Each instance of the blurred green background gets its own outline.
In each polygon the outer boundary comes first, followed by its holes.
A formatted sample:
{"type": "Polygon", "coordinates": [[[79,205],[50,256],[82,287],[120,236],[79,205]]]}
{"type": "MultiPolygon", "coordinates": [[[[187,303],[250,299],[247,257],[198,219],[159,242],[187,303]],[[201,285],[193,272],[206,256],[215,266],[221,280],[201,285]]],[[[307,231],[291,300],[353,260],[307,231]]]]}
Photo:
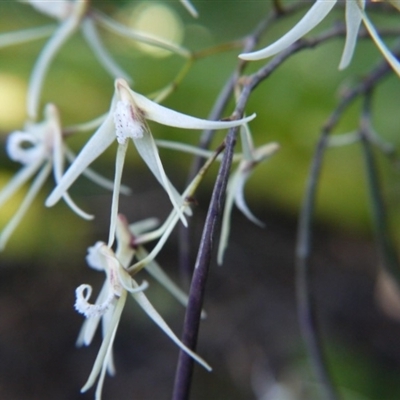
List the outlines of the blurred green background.
{"type": "MultiPolygon", "coordinates": [[[[272,159],[258,168],[246,186],[246,198],[251,209],[268,224],[265,231],[250,225],[234,210],[231,241],[225,266],[214,271],[210,283],[209,324],[226,314],[229,328],[205,328],[203,354],[218,366],[219,351],[226,362],[210,376],[200,371],[195,378],[194,399],[292,399],[288,397],[261,397],[263,383],[274,377],[284,383],[302,398],[317,398],[296,325],[293,280],[293,253],[296,222],[314,149],[321,127],[337,104],[341,92],[364,77],[381,58],[370,40],[359,41],[352,65],[344,71],[337,71],[344,40],[338,38],[318,48],[295,55],[254,91],[247,108],[247,114],[257,113],[257,117],[250,125],[257,146],[274,141],[280,143],[281,149],[272,159]],[[218,294],[219,284],[226,295],[224,303],[218,294]],[[235,346],[235,352],[226,343],[225,333],[235,346]]],[[[70,192],[79,205],[96,215],[94,224],[81,220],[62,203],[48,210],[42,205],[54,184],[49,182],[1,255],[3,332],[0,340],[5,359],[17,359],[10,370],[26,383],[23,389],[12,382],[5,366],[0,379],[0,394],[3,399],[90,398],[79,394],[79,384],[84,382],[96,350],[75,352],[68,359],[80,321],[72,309],[74,288],[85,278],[89,282],[102,279],[86,269],[84,258],[87,246],[106,238],[111,194],[81,177],[70,192]],[[66,336],[50,348],[64,347],[55,361],[50,355],[42,361],[34,350],[39,340],[51,340],[53,320],[66,336]],[[9,349],[21,343],[10,338],[27,311],[32,310],[20,339],[31,338],[32,344],[16,355],[9,349]],[[69,364],[55,370],[52,363],[64,364],[66,356],[69,364]],[[44,291],[38,298],[32,284],[44,291]],[[38,380],[49,390],[40,392],[38,380]],[[75,383],[64,390],[64,380],[75,383]],[[69,377],[53,379],[57,372],[69,377]]],[[[345,399],[400,399],[397,375],[400,371],[399,327],[397,320],[384,315],[374,301],[374,283],[378,261],[372,242],[371,220],[362,153],[359,144],[329,149],[324,165],[317,206],[317,287],[330,365],[345,399]]],[[[162,21],[153,25],[163,30],[163,21],[170,21],[166,28],[174,27],[184,46],[195,51],[244,38],[270,10],[271,1],[231,1],[194,2],[201,18],[193,19],[178,1],[159,2],[93,1],[92,5],[126,24],[138,24],[140,13],[149,12],[151,22],[160,11],[162,21]]],[[[107,111],[113,91],[113,81],[99,65],[80,34],[76,33],[57,55],[48,74],[42,95],[42,105],[52,102],[59,106],[64,126],[88,121],[107,111]]],[[[106,400],[119,387],[119,398],[169,398],[174,365],[157,369],[151,364],[163,364],[164,350],[173,361],[175,348],[165,351],[162,335],[151,338],[157,351],[146,343],[148,357],[131,349],[132,360],[119,356],[118,377],[106,381],[106,400]],[[165,392],[152,387],[131,389],[130,380],[137,382],[150,374],[165,392]],[[145,367],[134,372],[135,355],[145,367]]],[[[174,92],[162,104],[197,117],[206,118],[218,94],[237,64],[238,48],[197,60],[174,92]]],[[[4,144],[8,133],[23,127],[27,83],[36,58],[45,43],[47,39],[0,49],[0,142],[4,144]]],[[[149,95],[167,86],[177,76],[185,61],[177,55],[160,56],[101,29],[102,38],[107,48],[132,77],[134,90],[149,95]]],[[[154,216],[164,218],[170,210],[170,203],[131,146],[125,166],[123,182],[133,188],[133,197],[121,199],[121,210],[131,221],[154,216]]],[[[391,75],[375,90],[373,107],[374,127],[384,140],[398,146],[400,80],[391,75]]],[[[377,154],[391,229],[397,244],[400,238],[398,169],[389,160],[377,154]]],[[[0,1],[0,31],[5,32],[53,23],[26,4],[0,1]]],[[[117,333],[116,348],[123,352],[123,344],[140,346],[156,328],[129,309],[141,323],[137,324],[126,318],[126,328],[117,333]],[[127,334],[128,325],[139,331],[127,334]]],[[[184,187],[191,156],[161,149],[160,153],[168,175],[181,191],[184,187]]],[[[155,138],[184,141],[196,145],[201,132],[180,130],[149,123],[155,138]]],[[[215,167],[198,194],[200,202],[192,240],[195,248],[216,171],[215,167]]],[[[183,312],[155,288],[151,288],[155,301],[179,332],[183,312]]],[[[346,113],[334,134],[354,131],[358,125],[361,105],[358,100],[346,113]]],[[[298,21],[304,11],[275,24],[263,37],[259,47],[269,43],[298,21]]],[[[173,275],[178,276],[177,239],[174,235],[169,248],[159,256],[173,275]]],[[[113,179],[116,145],[94,163],[96,170],[113,179]]],[[[8,159],[3,145],[0,151],[0,187],[4,186],[19,167],[8,159]]],[[[0,229],[10,219],[24,195],[24,189],[0,210],[0,229]]],[[[337,7],[313,33],[326,29],[336,21],[343,21],[344,9],[337,7]]],[[[375,23],[396,26],[399,16],[386,14],[374,16],[375,23]]],[[[91,134],[83,133],[67,141],[77,153],[91,134]]],[[[246,73],[255,71],[268,61],[259,61],[247,66],[246,73]]],[[[213,144],[218,145],[225,136],[219,131],[213,144]]],[[[233,104],[223,114],[229,117],[233,104]]]]}

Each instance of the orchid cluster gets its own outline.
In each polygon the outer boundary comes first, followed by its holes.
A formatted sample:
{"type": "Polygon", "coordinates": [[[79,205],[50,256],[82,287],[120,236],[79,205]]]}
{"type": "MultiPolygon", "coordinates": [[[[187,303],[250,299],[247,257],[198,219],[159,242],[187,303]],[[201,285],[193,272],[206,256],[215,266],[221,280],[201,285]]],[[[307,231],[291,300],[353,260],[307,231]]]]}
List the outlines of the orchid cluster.
{"type": "MultiPolygon", "coordinates": [[[[27,94],[26,113],[28,117],[23,129],[10,133],[6,143],[6,152],[10,159],[23,166],[0,192],[0,208],[29,181],[32,182],[23,201],[15,214],[0,233],[0,250],[4,249],[10,238],[49,177],[53,173],[55,185],[45,201],[46,207],[51,207],[63,199],[75,214],[89,221],[95,216],[82,210],[70,196],[68,191],[81,175],[112,192],[108,238],[89,248],[86,259],[88,266],[105,274],[104,284],[96,300],[91,303],[92,285],[82,284],[76,290],[75,310],[86,317],[77,341],[78,346],[90,344],[99,325],[102,325],[103,340],[91,373],[81,391],[86,391],[97,382],[96,399],[100,399],[106,372],[114,375],[113,345],[123,310],[129,293],[144,311],[171,339],[176,345],[206,369],[211,370],[210,366],[179,339],[169,327],[145,294],[148,284],[144,279],[140,284],[136,278],[144,270],[150,274],[184,306],[188,305],[188,296],[161,268],[156,258],[179,222],[188,227],[192,215],[191,200],[212,163],[221,162],[222,154],[208,149],[154,138],[147,121],[175,128],[193,130],[217,130],[237,128],[242,151],[233,153],[232,162],[238,164],[227,180],[226,193],[217,260],[222,265],[229,238],[231,214],[234,205],[253,223],[262,227],[264,223],[252,213],[246,203],[244,195],[245,184],[258,165],[269,159],[279,148],[278,143],[272,142],[256,147],[249,125],[256,115],[243,116],[243,110],[235,111],[230,117],[216,121],[198,118],[165,107],[155,100],[143,95],[132,89],[134,80],[115,60],[102,42],[98,30],[98,26],[125,39],[162,48],[191,61],[193,53],[181,46],[130,28],[94,9],[89,0],[76,0],[42,1],[29,0],[20,2],[31,6],[37,11],[56,20],[56,24],[26,30],[0,34],[0,48],[49,37],[32,68],[27,94]],[[54,59],[68,40],[79,31],[101,66],[109,73],[114,83],[114,92],[107,112],[89,123],[66,127],[62,125],[61,111],[56,104],[50,103],[43,107],[43,120],[38,119],[41,113],[42,89],[54,59]],[[171,213],[157,229],[158,221],[152,218],[130,224],[119,211],[119,194],[129,195],[131,190],[121,184],[127,149],[131,141],[141,159],[154,176],[171,203],[171,213]],[[178,190],[165,172],[158,148],[168,148],[202,157],[207,160],[183,191],[178,190]],[[94,171],[91,166],[112,144],[116,144],[115,175],[112,182],[94,171]],[[74,153],[67,143],[69,137],[89,129],[94,132],[78,154],[74,153]],[[155,242],[151,252],[144,247],[151,242],[155,242]]],[[[400,63],[382,40],[365,12],[368,4],[365,0],[345,0],[346,40],[338,69],[346,68],[351,62],[361,26],[365,28],[391,67],[400,75],[400,63]]],[[[298,24],[276,41],[263,49],[239,54],[239,58],[246,61],[262,60],[286,51],[321,22],[340,3],[336,0],[316,0],[298,24]]],[[[197,11],[188,0],[180,1],[193,17],[198,17],[197,11]]],[[[249,77],[236,81],[237,105],[242,94],[240,85],[249,77]]],[[[395,1],[389,1],[393,6],[399,6],[395,1]]]]}

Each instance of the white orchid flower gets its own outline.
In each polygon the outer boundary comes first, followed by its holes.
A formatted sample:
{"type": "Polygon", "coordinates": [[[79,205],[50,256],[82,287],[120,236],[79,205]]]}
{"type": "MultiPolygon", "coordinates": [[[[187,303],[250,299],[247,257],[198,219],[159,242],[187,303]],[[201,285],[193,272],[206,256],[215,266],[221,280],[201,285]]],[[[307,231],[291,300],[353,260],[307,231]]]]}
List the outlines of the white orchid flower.
{"type": "Polygon", "coordinates": [[[257,165],[268,159],[279,149],[279,145],[274,142],[255,148],[248,128],[245,124],[241,130],[241,140],[243,151],[243,157],[234,173],[230,176],[227,187],[227,191],[222,221],[221,231],[217,258],[218,264],[222,264],[223,260],[223,256],[227,246],[229,237],[231,215],[233,204],[252,222],[259,226],[263,227],[264,223],[254,216],[246,204],[244,196],[244,186],[257,165]]]}
{"type": "Polygon", "coordinates": [[[181,342],[158,313],[143,292],[148,286],[145,281],[141,286],[131,277],[132,273],[128,272],[127,268],[136,251],[131,244],[133,237],[132,230],[139,236],[143,229],[148,229],[153,222],[142,224],[133,224],[129,229],[125,220],[120,217],[117,227],[117,249],[115,254],[104,242],[99,242],[88,250],[87,262],[92,268],[106,272],[106,280],[94,305],[88,302],[92,291],[91,285],[81,285],[76,290],[76,300],[75,309],[87,317],[82,327],[77,343],[79,345],[89,345],[100,322],[102,319],[103,340],[92,370],[86,383],[81,390],[83,392],[92,387],[98,377],[95,399],[100,400],[106,370],[111,374],[115,373],[112,351],[113,344],[118,326],[128,293],[130,293],[139,305],[156,324],[184,351],[192,357],[207,370],[211,370],[210,366],[181,342]]]}
{"type": "MultiPolygon", "coordinates": [[[[260,226],[265,226],[262,222],[252,214],[247,205],[244,198],[244,188],[245,184],[257,165],[266,160],[276,152],[279,148],[278,143],[270,143],[254,149],[254,147],[250,132],[246,124],[241,127],[241,138],[243,153],[235,153],[233,156],[233,162],[239,162],[237,169],[230,176],[227,187],[227,192],[223,215],[221,232],[217,259],[219,264],[222,264],[223,255],[228,243],[230,227],[230,219],[234,203],[244,215],[252,222],[260,226]]],[[[163,147],[189,153],[203,157],[210,157],[214,153],[208,150],[200,149],[196,147],[180,143],[158,140],[156,143],[163,147]]],[[[147,236],[145,233],[141,240],[147,236]]],[[[216,157],[220,161],[221,157],[216,157]]]]}
{"type": "MultiPolygon", "coordinates": [[[[28,210],[34,199],[53,169],[55,179],[56,183],[60,180],[63,173],[63,164],[65,155],[68,150],[63,141],[58,111],[54,105],[50,104],[45,107],[45,118],[43,122],[32,124],[27,124],[24,131],[15,131],[8,137],[6,149],[11,160],[21,163],[23,167],[0,192],[0,207],[8,200],[32,177],[37,174],[26,196],[18,210],[8,224],[1,233],[0,238],[0,250],[4,248],[9,238],[28,210]]],[[[93,217],[79,209],[71,199],[66,191],[62,196],[67,203],[77,214],[86,219],[91,219],[93,217]]]]}
{"type": "MultiPolygon", "coordinates": [[[[320,23],[330,12],[336,4],[338,0],[317,0],[301,20],[294,27],[275,42],[261,50],[250,53],[239,54],[239,58],[246,60],[260,60],[274,55],[284,50],[305,35],[320,23]]],[[[365,0],[346,0],[346,28],[347,32],[345,45],[339,67],[339,69],[343,69],[347,67],[351,60],[355,47],[358,33],[362,18],[361,17],[360,9],[364,9],[365,5],[365,0]]]]}
{"type": "Polygon", "coordinates": [[[89,140],[46,201],[46,206],[52,206],[58,201],[78,177],[98,157],[114,142],[118,141],[118,148],[116,160],[115,184],[111,212],[110,234],[108,245],[111,246],[113,242],[118,210],[118,202],[123,165],[129,138],[134,143],[138,152],[159,182],[165,190],[183,222],[187,223],[180,206],[181,198],[165,174],[159,155],[157,147],[152,135],[146,124],[146,120],[151,120],[168,126],[191,129],[224,129],[238,126],[253,119],[255,115],[235,121],[208,121],[182,114],[162,106],[131,90],[125,80],[118,78],[115,82],[115,92],[108,115],[101,125],[89,140]]]}

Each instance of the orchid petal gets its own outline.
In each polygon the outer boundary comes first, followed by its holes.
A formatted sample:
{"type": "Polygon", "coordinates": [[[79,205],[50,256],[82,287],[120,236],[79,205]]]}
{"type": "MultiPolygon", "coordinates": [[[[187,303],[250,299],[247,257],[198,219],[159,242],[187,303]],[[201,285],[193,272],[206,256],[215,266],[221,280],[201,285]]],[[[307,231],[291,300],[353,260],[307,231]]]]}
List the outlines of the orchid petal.
{"type": "MultiPolygon", "coordinates": [[[[110,325],[115,308],[115,303],[113,303],[108,311],[103,315],[101,319],[102,323],[102,336],[103,338],[107,335],[107,330],[110,325]]],[[[107,370],[109,374],[113,376],[116,372],[116,369],[114,364],[114,360],[112,347],[106,362],[107,364],[107,370]]],[[[112,341],[114,341],[114,338],[112,338],[112,341]]]]}
{"type": "Polygon", "coordinates": [[[110,113],[103,123],[90,139],[78,155],[73,164],[71,165],[53,191],[47,199],[45,203],[47,207],[50,207],[57,203],[63,195],[83,171],[112,144],[115,139],[113,119],[111,113],[110,113]]]}
{"type": "MultiPolygon", "coordinates": [[[[52,126],[51,127],[53,143],[53,166],[54,176],[57,184],[61,179],[63,174],[63,158],[64,154],[62,132],[61,133],[59,118],[57,110],[54,105],[49,104],[46,108],[46,114],[52,126]]],[[[94,216],[85,212],[78,207],[73,201],[66,191],[63,195],[63,199],[72,210],[78,215],[83,218],[87,220],[92,220],[94,216]]]]}
{"type": "Polygon", "coordinates": [[[114,187],[112,199],[111,213],[109,234],[108,243],[108,247],[111,247],[114,241],[115,236],[115,232],[117,224],[117,219],[119,203],[119,198],[121,181],[126,152],[128,147],[126,142],[124,145],[120,144],[118,146],[116,160],[115,174],[114,183],[114,187]]]}
{"type": "Polygon", "coordinates": [[[68,18],[59,26],[49,41],[45,45],[36,62],[30,78],[27,96],[27,110],[29,117],[35,120],[37,116],[41,92],[45,76],[49,68],[51,62],[61,47],[74,32],[77,29],[79,21],[77,18],[68,18]]]}
{"type": "MultiPolygon", "coordinates": [[[[176,209],[173,210],[161,227],[155,231],[140,236],[135,242],[137,244],[143,243],[148,240],[153,240],[155,235],[161,235],[160,239],[153,249],[146,257],[127,269],[132,274],[136,273],[153,260],[162,248],[179,219],[176,209]]],[[[208,169],[215,160],[218,153],[214,153],[213,157],[210,157],[190,183],[182,195],[182,199],[186,199],[193,195],[208,169]]],[[[186,200],[182,205],[184,211],[190,208],[186,200]]]]}
{"type": "Polygon", "coordinates": [[[0,48],[8,47],[8,46],[21,44],[50,36],[53,31],[57,28],[53,25],[46,25],[48,26],[39,27],[23,30],[13,32],[9,32],[0,34],[0,48]]]}
{"type": "Polygon", "coordinates": [[[134,223],[129,225],[129,229],[132,234],[136,236],[143,234],[141,233],[147,232],[159,225],[159,220],[156,218],[147,218],[147,219],[140,221],[134,223]]]}
{"type": "Polygon", "coordinates": [[[375,28],[363,10],[360,10],[362,16],[363,22],[370,35],[374,41],[380,51],[386,60],[396,73],[400,77],[400,63],[397,59],[387,47],[381,39],[375,28]]]}
{"type": "Polygon", "coordinates": [[[244,186],[252,170],[248,170],[248,171],[240,173],[236,182],[235,190],[234,194],[235,204],[244,215],[252,222],[257,225],[261,227],[265,227],[265,224],[252,214],[247,205],[244,198],[244,186]]]}
{"type": "Polygon", "coordinates": [[[147,289],[149,285],[147,281],[144,280],[141,285],[136,287],[132,282],[133,280],[129,273],[122,267],[117,270],[118,272],[118,276],[120,283],[125,290],[132,294],[134,293],[141,292],[147,289]]]}
{"type": "Polygon", "coordinates": [[[162,106],[148,99],[144,96],[133,91],[123,79],[117,79],[115,85],[117,92],[120,92],[122,88],[123,88],[129,91],[134,104],[143,112],[146,119],[154,121],[167,126],[190,129],[214,129],[225,129],[238,126],[250,121],[255,118],[255,114],[243,119],[231,121],[211,121],[197,118],[177,112],[173,110],[162,106]]]}
{"type": "MultiPolygon", "coordinates": [[[[185,307],[188,305],[188,300],[189,298],[187,294],[169,277],[154,259],[145,266],[146,271],[166,289],[175,299],[185,307]]],[[[148,252],[141,245],[137,250],[136,255],[138,260],[142,260],[148,256],[148,252]]],[[[202,310],[201,317],[206,319],[206,313],[202,310]]]]}
{"type": "Polygon", "coordinates": [[[193,6],[189,0],[180,0],[182,4],[192,16],[192,17],[196,18],[198,17],[198,13],[194,6],[193,6]]]}
{"type": "Polygon", "coordinates": [[[100,63],[110,75],[114,78],[121,77],[129,82],[133,82],[131,78],[113,59],[101,41],[94,23],[91,18],[85,18],[82,22],[81,26],[83,34],[88,44],[97,58],[100,63]]]}
{"type": "Polygon", "coordinates": [[[83,387],[82,386],[81,392],[85,392],[91,387],[92,387],[101,370],[103,363],[106,361],[106,357],[112,346],[114,341],[115,335],[127,297],[127,292],[123,290],[120,297],[117,302],[115,309],[108,327],[106,335],[104,337],[91,372],[87,381],[83,387]]]}
{"type": "Polygon", "coordinates": [[[147,132],[141,139],[132,139],[138,152],[149,168],[159,182],[167,193],[174,207],[185,226],[187,225],[186,219],[183,214],[182,210],[180,208],[182,201],[179,194],[166,176],[154,139],[150,132],[147,132]]]}
{"type": "Polygon", "coordinates": [[[11,197],[15,194],[16,191],[24,185],[24,183],[28,181],[37,171],[43,163],[43,160],[40,159],[35,162],[27,165],[20,169],[17,173],[2,190],[0,193],[0,207],[11,197]]]}
{"type": "Polygon", "coordinates": [[[163,228],[165,225],[165,229],[161,236],[159,240],[147,257],[139,261],[127,269],[130,273],[134,274],[136,273],[146,266],[149,262],[153,261],[158,254],[162,249],[165,243],[169,237],[172,231],[179,220],[179,216],[174,208],[168,219],[169,223],[167,224],[163,224],[163,228]]]}
{"type": "Polygon", "coordinates": [[[168,227],[172,222],[172,221],[176,221],[173,223],[175,223],[180,219],[176,219],[176,215],[175,208],[169,215],[162,225],[158,228],[153,231],[151,231],[146,233],[140,234],[140,236],[135,239],[135,244],[142,244],[147,243],[156,239],[162,236],[168,227]]]}
{"type": "Polygon", "coordinates": [[[91,12],[96,21],[102,25],[102,26],[115,34],[144,43],[170,51],[173,53],[178,54],[185,58],[190,58],[191,54],[189,50],[170,42],[165,41],[161,38],[156,37],[143,32],[139,32],[125,26],[119,23],[105,15],[96,10],[91,12]]]}
{"type": "Polygon", "coordinates": [[[247,125],[247,124],[241,126],[240,132],[241,142],[243,153],[243,159],[247,161],[252,161],[253,159],[254,146],[252,138],[251,133],[247,125]]]}
{"type": "Polygon", "coordinates": [[[231,216],[234,200],[234,189],[236,181],[239,179],[239,174],[237,170],[228,182],[227,191],[222,220],[221,230],[218,249],[217,258],[217,263],[222,266],[224,253],[227,247],[229,237],[231,220],[231,216]]]}
{"type": "Polygon", "coordinates": [[[107,112],[94,119],[84,123],[80,123],[75,125],[69,126],[64,128],[63,131],[64,134],[67,135],[78,132],[83,132],[95,130],[100,127],[100,125],[104,122],[107,117],[109,112],[107,112]]]}
{"type": "MultiPolygon", "coordinates": [[[[101,400],[101,396],[104,383],[105,376],[106,370],[109,370],[110,361],[113,365],[112,357],[113,351],[111,344],[106,353],[102,367],[100,373],[99,379],[96,387],[95,396],[95,400],[101,400]]],[[[112,337],[110,343],[113,343],[115,338],[116,332],[117,330],[115,329],[112,337]]],[[[114,372],[115,374],[115,369],[114,372]]]]}
{"type": "Polygon", "coordinates": [[[43,186],[45,181],[48,177],[50,173],[51,169],[51,162],[47,162],[39,173],[34,180],[28,192],[20,206],[18,210],[3,230],[0,235],[0,251],[3,250],[7,242],[14,231],[30,207],[39,191],[43,186]]]}
{"type": "MultiPolygon", "coordinates": [[[[339,67],[340,71],[341,70],[347,67],[351,61],[355,48],[358,36],[358,33],[362,19],[362,15],[360,12],[360,7],[357,3],[358,0],[348,1],[346,3],[346,38],[345,45],[339,67]]],[[[362,0],[362,9],[365,5],[365,0],[362,0]]]]}
{"type": "Polygon", "coordinates": [[[26,2],[30,4],[34,9],[41,13],[60,20],[64,20],[70,15],[73,10],[73,2],[66,0],[58,0],[57,2],[47,1],[27,0],[26,2]]]}
{"type": "MultiPolygon", "coordinates": [[[[155,141],[158,147],[180,151],[195,155],[200,156],[204,158],[208,158],[214,155],[215,151],[202,149],[196,146],[189,145],[184,143],[166,140],[157,139],[155,141]]],[[[243,159],[243,155],[238,153],[233,154],[233,162],[237,162],[243,159]]],[[[220,162],[222,159],[222,154],[219,154],[216,159],[220,162]]]]}
{"type": "Polygon", "coordinates": [[[301,20],[289,31],[279,39],[265,48],[255,52],[240,54],[239,58],[246,60],[260,60],[274,55],[286,49],[299,39],[305,35],[320,23],[329,13],[336,4],[337,0],[317,0],[301,20]]]}
{"type": "Polygon", "coordinates": [[[128,267],[135,253],[135,251],[131,245],[132,235],[129,229],[129,227],[125,217],[120,214],[117,218],[116,230],[117,248],[115,254],[116,257],[124,268],[128,267]]]}
{"type": "MultiPolygon", "coordinates": [[[[114,182],[111,180],[101,175],[89,167],[87,167],[82,173],[83,177],[84,176],[99,186],[105,189],[113,191],[114,187],[114,182]]],[[[72,164],[76,158],[75,154],[65,145],[64,150],[68,161],[72,164]]],[[[133,192],[129,187],[125,185],[120,185],[120,193],[125,195],[129,195],[133,192]]]]}
{"type": "MultiPolygon", "coordinates": [[[[212,369],[204,360],[182,343],[179,339],[173,332],[161,316],[156,310],[147,298],[143,292],[138,292],[136,293],[132,293],[132,295],[136,301],[145,312],[170,338],[174,342],[184,351],[207,370],[211,371],[212,369]]],[[[133,284],[137,287],[139,286],[133,279],[133,284]]]]}

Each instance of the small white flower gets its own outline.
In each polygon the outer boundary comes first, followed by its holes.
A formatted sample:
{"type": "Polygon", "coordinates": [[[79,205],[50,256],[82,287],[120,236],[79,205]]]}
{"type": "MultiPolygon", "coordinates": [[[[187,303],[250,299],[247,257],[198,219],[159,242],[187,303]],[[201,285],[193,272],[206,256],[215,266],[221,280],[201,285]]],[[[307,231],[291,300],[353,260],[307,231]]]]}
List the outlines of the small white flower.
{"type": "MultiPolygon", "coordinates": [[[[53,169],[55,180],[57,183],[62,176],[64,159],[67,149],[63,142],[60,122],[58,112],[54,105],[50,104],[45,108],[45,119],[43,122],[34,124],[31,123],[27,125],[24,131],[16,131],[10,134],[7,141],[6,150],[10,159],[21,163],[23,167],[0,192],[0,207],[8,200],[32,177],[37,174],[25,198],[11,220],[1,233],[0,238],[0,250],[3,249],[12,233],[20,222],[53,169]]],[[[91,219],[92,216],[84,212],[77,207],[67,193],[65,192],[62,197],[73,210],[77,214],[86,219],[91,219]]]]}
{"type": "Polygon", "coordinates": [[[224,252],[227,246],[229,237],[231,215],[233,204],[252,222],[258,226],[263,227],[264,223],[254,216],[246,204],[244,196],[244,187],[248,179],[257,166],[268,159],[279,150],[279,145],[274,142],[255,148],[252,140],[251,133],[247,125],[243,125],[240,132],[243,155],[238,167],[232,174],[229,179],[227,187],[227,191],[222,221],[221,231],[217,259],[218,263],[222,264],[224,252]]]}
{"type": "MultiPolygon", "coordinates": [[[[188,348],[181,342],[154,308],[143,292],[148,286],[147,281],[140,285],[130,276],[139,271],[128,272],[128,266],[137,251],[131,246],[131,242],[134,237],[132,232],[140,236],[142,229],[148,228],[150,224],[135,224],[130,227],[122,216],[118,220],[117,229],[117,249],[115,253],[105,243],[99,242],[89,249],[87,259],[89,265],[97,270],[103,270],[106,274],[106,279],[98,297],[93,304],[89,302],[92,291],[91,286],[86,284],[79,286],[76,290],[76,296],[75,309],[86,317],[77,341],[78,345],[89,345],[101,320],[102,322],[103,340],[88,380],[81,390],[83,392],[87,391],[95,382],[97,378],[96,399],[100,399],[106,370],[111,374],[115,373],[112,348],[118,326],[128,293],[130,293],[138,304],[155,323],[182,349],[208,370],[212,370],[208,364],[188,348]]],[[[165,273],[159,271],[153,262],[152,273],[157,279],[169,281],[165,273]]],[[[150,226],[154,225],[151,220],[150,226]]]]}
{"type": "Polygon", "coordinates": [[[150,120],[169,126],[190,129],[225,129],[241,125],[253,119],[255,115],[235,121],[211,121],[195,118],[172,110],[162,106],[131,90],[126,81],[118,78],[115,82],[115,92],[108,115],[101,125],[89,140],[46,201],[46,206],[51,206],[58,202],[65,192],[93,161],[103,153],[116,139],[119,143],[116,161],[116,165],[114,193],[111,210],[110,234],[108,243],[109,247],[113,244],[118,208],[118,199],[123,166],[128,143],[126,139],[131,138],[138,152],[161,185],[165,190],[183,222],[186,223],[181,207],[181,198],[165,174],[154,139],[145,121],[150,120]]]}

